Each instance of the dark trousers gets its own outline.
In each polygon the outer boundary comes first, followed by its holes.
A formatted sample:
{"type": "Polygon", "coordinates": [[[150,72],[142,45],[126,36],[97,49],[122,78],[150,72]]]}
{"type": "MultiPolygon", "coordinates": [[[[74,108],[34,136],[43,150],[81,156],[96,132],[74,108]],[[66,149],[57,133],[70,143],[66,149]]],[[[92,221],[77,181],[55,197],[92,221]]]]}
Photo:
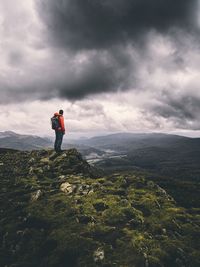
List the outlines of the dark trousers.
{"type": "Polygon", "coordinates": [[[63,132],[59,131],[55,131],[55,139],[54,148],[56,152],[57,152],[61,151],[61,147],[63,138],[63,132]]]}

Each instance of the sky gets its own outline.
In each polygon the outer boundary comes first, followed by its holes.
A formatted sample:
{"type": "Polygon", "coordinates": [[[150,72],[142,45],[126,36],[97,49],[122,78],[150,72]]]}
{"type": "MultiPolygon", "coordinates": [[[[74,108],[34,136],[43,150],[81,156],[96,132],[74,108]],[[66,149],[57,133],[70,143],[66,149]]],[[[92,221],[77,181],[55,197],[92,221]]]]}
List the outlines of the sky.
{"type": "Polygon", "coordinates": [[[67,132],[70,137],[77,136],[90,136],[118,132],[159,132],[176,133],[189,136],[200,136],[200,88],[199,84],[200,72],[200,0],[194,0],[88,0],[0,0],[0,108],[1,112],[0,131],[10,130],[20,133],[48,136],[53,134],[50,125],[50,119],[55,111],[63,108],[67,132]]]}

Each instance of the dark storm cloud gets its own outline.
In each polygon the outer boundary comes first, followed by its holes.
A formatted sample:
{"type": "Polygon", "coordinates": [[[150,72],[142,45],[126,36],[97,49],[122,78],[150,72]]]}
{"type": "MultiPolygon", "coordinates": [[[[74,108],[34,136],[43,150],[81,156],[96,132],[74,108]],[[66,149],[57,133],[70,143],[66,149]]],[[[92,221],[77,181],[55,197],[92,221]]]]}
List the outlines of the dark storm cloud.
{"type": "Polygon", "coordinates": [[[73,50],[84,49],[93,49],[106,48],[119,43],[135,42],[137,38],[144,34],[149,30],[154,29],[161,32],[165,32],[173,27],[178,27],[186,29],[191,29],[195,26],[196,20],[195,14],[198,2],[197,0],[153,0],[84,0],[38,0],[38,8],[41,19],[44,21],[48,28],[50,41],[56,46],[73,49],[73,50]]]}
{"type": "Polygon", "coordinates": [[[102,92],[117,91],[125,89],[129,87],[130,83],[129,78],[131,66],[132,66],[132,72],[134,68],[132,65],[132,62],[127,52],[120,49],[116,49],[112,51],[100,52],[94,53],[90,58],[88,62],[84,63],[81,67],[75,66],[74,67],[76,71],[72,73],[71,80],[70,77],[61,81],[59,89],[59,94],[61,97],[65,97],[69,99],[79,99],[83,98],[88,95],[102,92]]]}
{"type": "Polygon", "coordinates": [[[45,68],[43,72],[39,69],[32,71],[32,69],[28,70],[23,78],[18,74],[13,78],[2,82],[0,78],[1,97],[0,102],[1,103],[30,99],[35,99],[48,100],[53,98],[57,98],[75,100],[81,99],[90,94],[96,94],[102,92],[119,91],[129,87],[133,82],[129,80],[130,72],[130,68],[133,72],[134,66],[131,67],[132,63],[129,53],[118,47],[110,51],[94,51],[81,55],[79,59],[81,62],[75,61],[73,56],[68,56],[63,59],[63,53],[55,55],[55,57],[49,65],[45,63],[45,68]]]}
{"type": "MultiPolygon", "coordinates": [[[[0,28],[0,38],[5,44],[0,46],[0,51],[4,56],[0,63],[0,103],[37,100],[62,99],[79,100],[94,94],[124,91],[130,89],[132,94],[142,93],[141,98],[154,102],[154,92],[160,92],[166,83],[170,93],[168,99],[161,95],[160,106],[155,106],[149,111],[161,117],[178,118],[196,116],[196,110],[182,102],[179,107],[176,99],[172,98],[174,91],[183,89],[179,83],[173,92],[168,84],[173,84],[177,72],[188,68],[192,71],[198,71],[200,65],[196,56],[199,51],[199,43],[196,36],[197,10],[197,0],[85,0],[34,0],[37,13],[29,5],[32,20],[24,19],[23,14],[16,13],[11,0],[6,0],[4,4],[9,2],[8,9],[4,16],[3,32],[0,28]],[[182,109],[181,104],[185,105],[185,110],[182,109]]],[[[133,97],[132,104],[137,106],[137,100],[133,97]]],[[[190,87],[184,91],[189,93],[190,87]]],[[[146,105],[147,113],[150,106],[146,105]]],[[[28,1],[23,1],[27,6],[28,1]]]]}
{"type": "MultiPolygon", "coordinates": [[[[185,31],[188,29],[193,30],[196,22],[195,9],[196,11],[197,0],[175,0],[106,0],[36,0],[38,13],[45,26],[46,32],[46,40],[49,46],[63,51],[73,57],[81,51],[82,53],[92,51],[94,55],[89,64],[85,63],[80,73],[78,63],[73,72],[69,77],[69,69],[65,72],[59,81],[52,80],[53,87],[58,91],[58,96],[70,99],[81,99],[88,95],[105,92],[132,89],[141,87],[137,82],[137,78],[134,70],[140,66],[141,62],[135,59],[131,51],[127,51],[129,45],[140,53],[145,54],[145,46],[147,41],[146,38],[151,30],[168,34],[170,29],[178,28],[185,31]],[[102,53],[106,54],[107,60],[102,55],[102,53]]],[[[174,56],[177,60],[177,64],[181,62],[181,57],[174,56]]],[[[51,85],[49,91],[53,90],[51,85]]]]}
{"type": "Polygon", "coordinates": [[[181,96],[175,96],[164,91],[164,95],[162,99],[160,99],[161,101],[160,105],[158,105],[154,106],[151,110],[154,116],[159,117],[161,117],[169,120],[174,123],[175,126],[181,128],[187,128],[195,130],[200,129],[200,98],[186,94],[181,96]]]}

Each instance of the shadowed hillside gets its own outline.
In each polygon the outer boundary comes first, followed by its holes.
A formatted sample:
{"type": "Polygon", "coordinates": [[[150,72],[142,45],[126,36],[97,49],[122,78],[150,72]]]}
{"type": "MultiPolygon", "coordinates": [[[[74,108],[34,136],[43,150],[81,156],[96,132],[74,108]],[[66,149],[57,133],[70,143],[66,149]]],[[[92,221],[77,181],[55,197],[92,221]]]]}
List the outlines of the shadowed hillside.
{"type": "Polygon", "coordinates": [[[199,243],[199,236],[200,230],[198,210],[189,213],[186,209],[177,206],[176,202],[159,186],[136,173],[116,173],[105,176],[82,159],[81,155],[76,149],[71,149],[58,154],[50,150],[46,150],[27,152],[22,152],[3,149],[0,154],[0,209],[1,213],[0,228],[1,245],[0,250],[0,266],[30,267],[41,266],[55,267],[92,266],[168,267],[179,266],[196,267],[200,265],[199,243]]]}

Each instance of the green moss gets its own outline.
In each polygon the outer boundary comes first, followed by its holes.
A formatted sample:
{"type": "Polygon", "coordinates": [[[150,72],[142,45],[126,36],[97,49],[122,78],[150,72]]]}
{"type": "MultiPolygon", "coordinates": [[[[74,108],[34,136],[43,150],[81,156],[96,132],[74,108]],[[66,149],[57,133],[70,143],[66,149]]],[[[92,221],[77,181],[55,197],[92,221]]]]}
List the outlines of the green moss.
{"type": "Polygon", "coordinates": [[[0,250],[0,266],[16,264],[21,267],[46,266],[50,267],[77,266],[138,266],[177,266],[181,264],[185,266],[199,266],[199,243],[198,233],[200,232],[199,217],[196,210],[188,211],[176,205],[172,199],[155,184],[134,173],[116,173],[109,176],[98,177],[93,171],[92,167],[87,164],[76,150],[68,150],[58,156],[51,151],[34,152],[0,155],[0,159],[7,167],[0,174],[1,206],[0,235],[1,241],[0,250]],[[94,263],[93,254],[100,248],[104,251],[105,257],[102,262],[94,263]],[[60,191],[60,185],[64,182],[68,182],[73,188],[73,192],[69,195],[60,191]],[[36,201],[31,201],[31,197],[39,188],[42,193],[36,201]]]}

